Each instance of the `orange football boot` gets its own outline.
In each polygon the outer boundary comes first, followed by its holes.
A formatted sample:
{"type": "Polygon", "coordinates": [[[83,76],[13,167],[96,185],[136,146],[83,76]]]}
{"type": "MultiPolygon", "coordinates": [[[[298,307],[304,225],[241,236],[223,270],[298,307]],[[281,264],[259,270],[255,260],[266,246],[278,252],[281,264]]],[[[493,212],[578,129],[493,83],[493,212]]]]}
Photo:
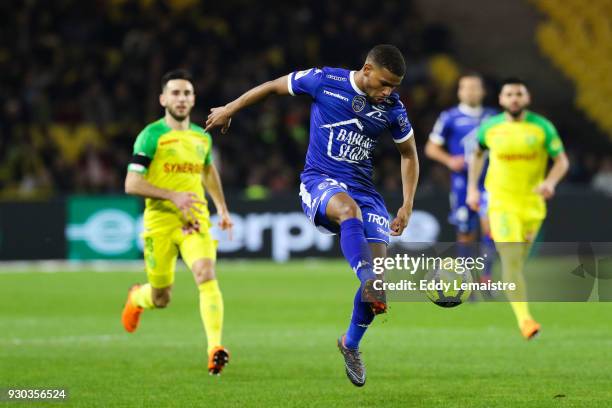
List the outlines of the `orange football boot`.
{"type": "Polygon", "coordinates": [[[128,296],[123,310],[121,319],[124,327],[127,332],[131,333],[135,331],[139,325],[140,317],[144,309],[139,306],[134,306],[132,302],[132,293],[141,286],[137,284],[131,287],[128,292],[128,296]]]}
{"type": "Polygon", "coordinates": [[[210,351],[208,362],[208,367],[209,375],[220,375],[221,371],[223,370],[224,366],[228,364],[230,355],[228,350],[222,346],[217,346],[210,351]]]}
{"type": "Polygon", "coordinates": [[[374,287],[374,279],[368,279],[365,283],[362,292],[362,301],[369,304],[372,311],[374,315],[382,314],[387,312],[388,306],[386,300],[386,293],[382,290],[376,290],[374,287]]]}
{"type": "Polygon", "coordinates": [[[521,334],[526,340],[530,340],[534,338],[540,333],[541,325],[534,320],[530,319],[526,319],[521,325],[521,334]]]}

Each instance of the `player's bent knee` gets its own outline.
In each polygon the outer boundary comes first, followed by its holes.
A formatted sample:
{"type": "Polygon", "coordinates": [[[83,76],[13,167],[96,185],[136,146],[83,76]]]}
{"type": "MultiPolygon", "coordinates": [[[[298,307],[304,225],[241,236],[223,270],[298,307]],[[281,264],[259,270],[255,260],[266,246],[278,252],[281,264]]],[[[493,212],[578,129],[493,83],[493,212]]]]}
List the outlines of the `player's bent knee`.
{"type": "Polygon", "coordinates": [[[210,259],[203,259],[198,261],[194,262],[192,269],[195,281],[198,286],[205,282],[216,279],[216,277],[214,265],[214,261],[210,259]]]}
{"type": "Polygon", "coordinates": [[[334,214],[336,219],[338,223],[340,223],[349,219],[355,218],[360,219],[362,218],[361,211],[358,206],[354,203],[343,203],[335,209],[334,214]]]}
{"type": "Polygon", "coordinates": [[[154,304],[156,308],[164,308],[168,306],[171,300],[171,294],[170,290],[162,290],[160,291],[154,291],[153,294],[153,304],[154,304]]]}
{"type": "Polygon", "coordinates": [[[153,298],[153,302],[156,308],[166,308],[169,304],[171,299],[169,293],[168,295],[164,295],[157,297],[153,298]]]}

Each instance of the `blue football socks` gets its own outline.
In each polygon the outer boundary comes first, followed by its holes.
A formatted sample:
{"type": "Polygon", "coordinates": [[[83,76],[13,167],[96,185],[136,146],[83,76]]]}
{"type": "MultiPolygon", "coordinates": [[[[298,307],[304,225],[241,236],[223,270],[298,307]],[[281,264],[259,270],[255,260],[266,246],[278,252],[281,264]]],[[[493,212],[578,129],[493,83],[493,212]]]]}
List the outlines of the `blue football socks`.
{"type": "Polygon", "coordinates": [[[352,316],[350,324],[346,333],[345,346],[352,349],[358,349],[361,340],[367,330],[368,326],[374,319],[374,315],[368,303],[362,302],[361,295],[363,284],[369,279],[375,279],[377,275],[373,272],[372,257],[365,235],[362,221],[356,218],[352,218],[345,221],[340,224],[340,243],[343,254],[351,267],[355,272],[361,283],[354,297],[354,303],[352,316]]]}
{"type": "Polygon", "coordinates": [[[372,257],[365,235],[362,221],[356,218],[352,218],[344,221],[340,225],[340,245],[344,256],[363,285],[368,279],[373,279],[377,276],[373,273],[372,257]]]}
{"type": "Polygon", "coordinates": [[[374,314],[368,304],[361,301],[361,286],[355,295],[352,317],[346,335],[345,342],[345,346],[352,349],[359,349],[359,344],[369,325],[374,320],[374,314]]]}

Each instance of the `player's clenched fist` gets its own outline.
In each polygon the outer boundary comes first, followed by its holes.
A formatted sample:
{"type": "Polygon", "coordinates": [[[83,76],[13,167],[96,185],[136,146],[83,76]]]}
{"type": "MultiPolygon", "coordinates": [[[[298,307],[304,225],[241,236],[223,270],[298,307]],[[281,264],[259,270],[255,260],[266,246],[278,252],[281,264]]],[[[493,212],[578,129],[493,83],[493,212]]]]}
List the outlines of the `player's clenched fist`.
{"type": "Polygon", "coordinates": [[[228,236],[229,240],[232,240],[233,221],[232,221],[228,211],[220,211],[218,214],[220,219],[219,220],[218,225],[221,230],[227,230],[228,232],[228,236]]]}
{"type": "Polygon", "coordinates": [[[534,192],[542,196],[543,198],[547,200],[553,197],[555,193],[555,186],[554,184],[547,181],[544,181],[538,185],[534,190],[534,192]]]}
{"type": "Polygon", "coordinates": [[[402,207],[398,211],[396,217],[392,222],[390,226],[392,236],[397,236],[401,235],[408,224],[408,221],[412,212],[412,208],[402,207]]]}

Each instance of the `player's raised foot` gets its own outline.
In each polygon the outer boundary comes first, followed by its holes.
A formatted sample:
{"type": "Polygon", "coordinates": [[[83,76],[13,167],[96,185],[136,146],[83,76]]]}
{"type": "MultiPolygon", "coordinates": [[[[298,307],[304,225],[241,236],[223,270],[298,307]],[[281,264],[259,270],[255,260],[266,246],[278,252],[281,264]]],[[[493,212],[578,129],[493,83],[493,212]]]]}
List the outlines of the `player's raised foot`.
{"type": "Polygon", "coordinates": [[[225,366],[229,363],[229,359],[230,355],[228,350],[222,346],[217,346],[210,351],[208,362],[208,369],[209,375],[219,375],[225,366]]]}
{"type": "Polygon", "coordinates": [[[529,319],[524,321],[521,325],[521,333],[523,337],[527,340],[531,340],[535,338],[539,334],[541,330],[541,325],[534,320],[529,319]]]}
{"type": "Polygon", "coordinates": [[[378,290],[374,288],[375,279],[370,279],[365,282],[362,292],[362,301],[370,304],[371,310],[375,315],[382,314],[387,312],[387,308],[386,295],[383,290],[378,290]]]}
{"type": "Polygon", "coordinates": [[[366,381],[366,372],[365,367],[361,358],[361,353],[356,349],[350,349],[345,346],[345,334],[339,337],[337,342],[338,348],[344,358],[346,374],[349,379],[355,386],[360,387],[364,385],[366,381]]]}
{"type": "Polygon", "coordinates": [[[139,325],[140,317],[144,309],[141,307],[133,305],[132,299],[132,295],[134,291],[140,287],[140,285],[136,284],[129,289],[127,299],[124,308],[123,308],[121,320],[124,327],[127,332],[131,333],[135,331],[139,325]]]}

